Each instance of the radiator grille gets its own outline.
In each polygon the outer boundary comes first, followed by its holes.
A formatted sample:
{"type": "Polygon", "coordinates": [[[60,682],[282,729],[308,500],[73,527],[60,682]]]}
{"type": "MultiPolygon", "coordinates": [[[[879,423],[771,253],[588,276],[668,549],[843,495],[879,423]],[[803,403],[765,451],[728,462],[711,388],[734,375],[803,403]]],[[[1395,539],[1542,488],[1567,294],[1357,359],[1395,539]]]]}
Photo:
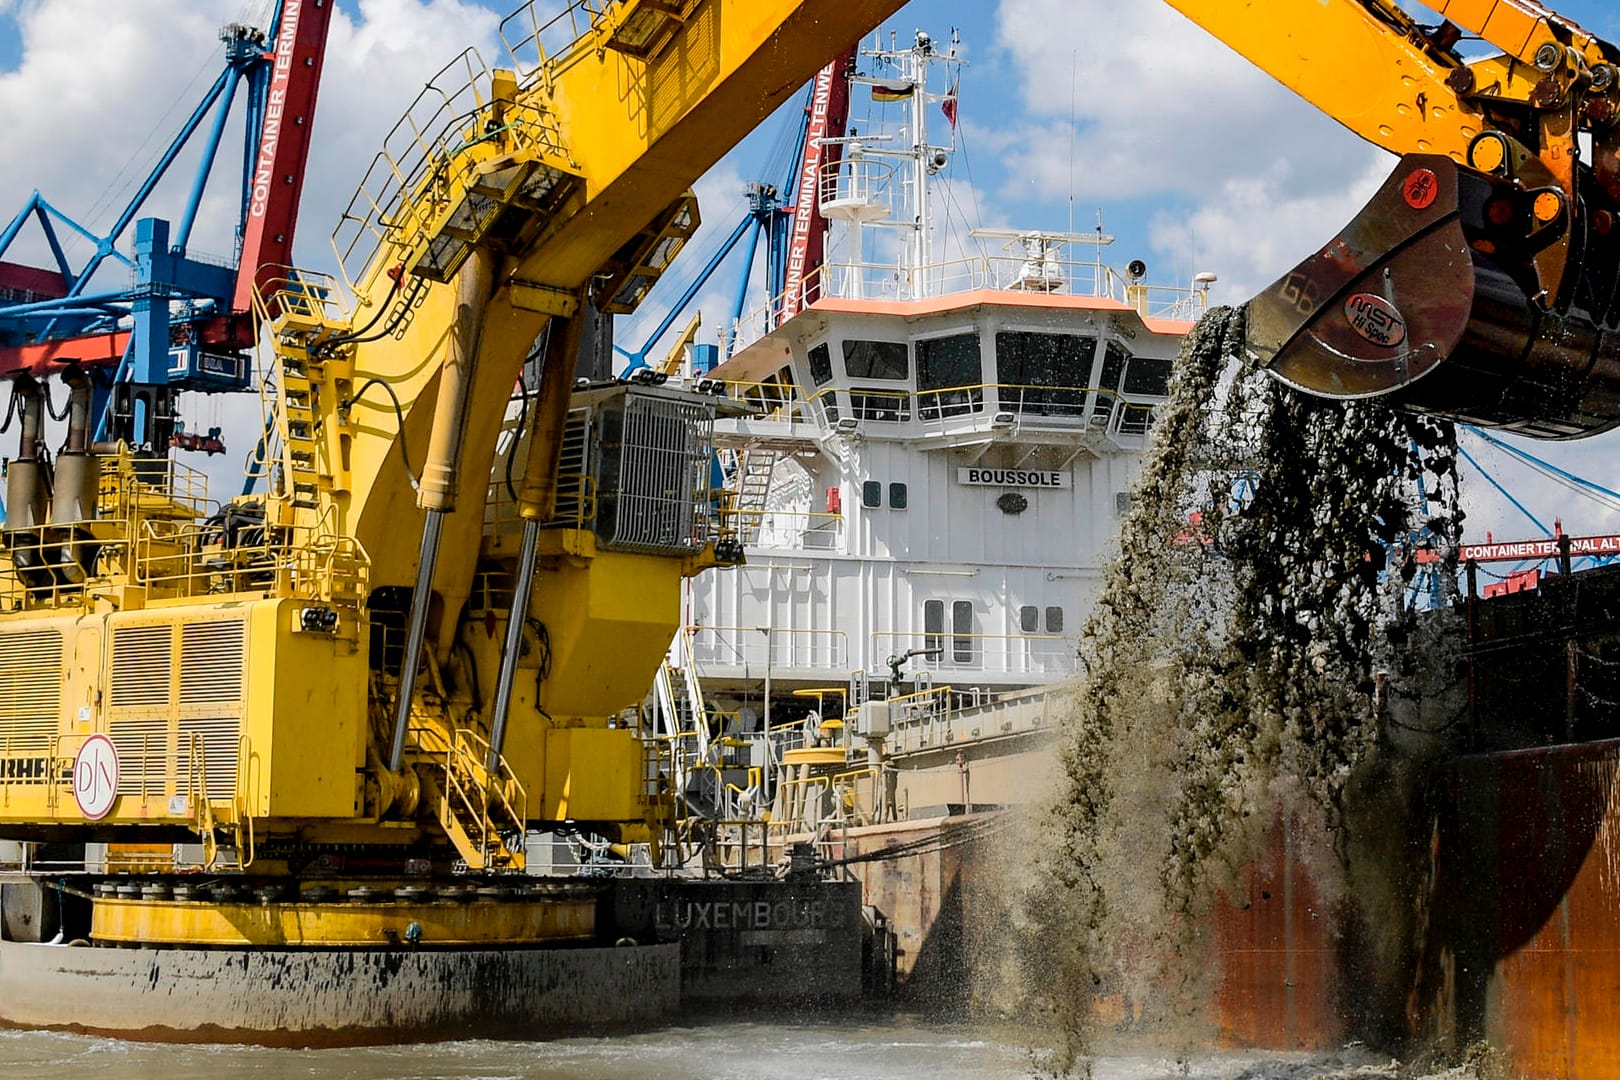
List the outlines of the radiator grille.
{"type": "Polygon", "coordinates": [[[112,638],[109,733],[118,751],[120,767],[119,794],[158,800],[192,793],[193,744],[200,745],[203,790],[211,801],[233,798],[237,781],[246,637],[245,622],[237,619],[114,628],[112,638]],[[171,685],[178,639],[179,686],[171,685]]]}
{"type": "Polygon", "coordinates": [[[185,788],[192,766],[191,756],[194,735],[200,736],[204,773],[204,789],[209,800],[229,800],[235,795],[238,769],[240,720],[235,717],[216,718],[185,718],[180,720],[177,759],[177,772],[182,779],[181,788],[185,788]]]}
{"type": "Polygon", "coordinates": [[[169,792],[172,778],[169,762],[170,740],[169,721],[161,718],[147,719],[115,720],[110,723],[108,733],[116,748],[119,766],[118,795],[123,796],[165,798],[169,792]]]}
{"type": "Polygon", "coordinates": [[[215,703],[236,703],[242,699],[244,639],[244,625],[240,620],[184,624],[181,628],[181,663],[180,704],[215,703]]]}
{"type": "Polygon", "coordinates": [[[57,630],[35,630],[0,635],[0,747],[14,755],[20,751],[45,751],[60,728],[63,682],[64,639],[57,630]]]}
{"type": "Polygon", "coordinates": [[[696,522],[695,506],[697,491],[704,481],[714,416],[712,403],[634,393],[625,399],[622,415],[610,410],[605,413],[602,433],[597,530],[605,548],[650,553],[693,551],[703,543],[696,522]]]}
{"type": "Polygon", "coordinates": [[[148,706],[164,706],[169,705],[172,657],[172,628],[168,625],[114,628],[112,639],[112,674],[108,705],[113,709],[148,706]]]}

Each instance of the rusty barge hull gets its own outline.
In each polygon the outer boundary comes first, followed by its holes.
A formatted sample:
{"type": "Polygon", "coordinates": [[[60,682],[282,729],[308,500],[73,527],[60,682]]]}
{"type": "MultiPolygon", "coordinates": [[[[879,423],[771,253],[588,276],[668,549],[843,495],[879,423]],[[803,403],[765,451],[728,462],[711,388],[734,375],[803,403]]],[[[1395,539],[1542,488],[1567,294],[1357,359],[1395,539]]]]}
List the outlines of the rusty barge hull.
{"type": "Polygon", "coordinates": [[[1322,837],[1301,836],[1297,822],[1276,830],[1265,856],[1248,869],[1241,893],[1217,906],[1215,946],[1223,977],[1219,1013],[1228,1042],[1265,1048],[1326,1049],[1355,1037],[1396,1049],[1416,1045],[1460,1051],[1482,1040],[1504,1055],[1516,1075],[1532,1080],[1620,1080],[1620,794],[1620,739],[1594,742],[1460,757],[1437,768],[1421,788],[1408,821],[1386,823],[1403,833],[1404,864],[1362,867],[1413,883],[1395,904],[1374,905],[1369,898],[1322,888],[1304,848],[1322,837]]]}
{"type": "Polygon", "coordinates": [[[540,1038],[648,1026],[672,1019],[680,1009],[681,958],[679,945],[454,951],[158,949],[78,947],[0,941],[0,1018],[8,1025],[159,1041],[218,1042],[307,1047],[478,1037],[540,1038]]]}
{"type": "MultiPolygon", "coordinates": [[[[1209,962],[1216,974],[1203,1018],[1216,1045],[1286,1051],[1329,1051],[1355,1038],[1394,1053],[1466,1048],[1483,1041],[1502,1054],[1515,1075],[1531,1080],[1620,1080],[1620,770],[1620,739],[1458,757],[1427,769],[1401,813],[1374,813],[1383,832],[1375,851],[1361,851],[1355,881],[1381,879],[1390,886],[1379,896],[1322,877],[1337,864],[1333,841],[1321,827],[1295,818],[1281,821],[1209,916],[1209,962]]],[[[923,1005],[970,1006],[978,963],[1007,924],[1006,898],[998,886],[1006,832],[973,839],[982,813],[878,827],[844,837],[851,855],[936,836],[942,843],[918,858],[857,864],[867,900],[885,911],[900,944],[899,973],[912,1000],[923,1005]]]]}

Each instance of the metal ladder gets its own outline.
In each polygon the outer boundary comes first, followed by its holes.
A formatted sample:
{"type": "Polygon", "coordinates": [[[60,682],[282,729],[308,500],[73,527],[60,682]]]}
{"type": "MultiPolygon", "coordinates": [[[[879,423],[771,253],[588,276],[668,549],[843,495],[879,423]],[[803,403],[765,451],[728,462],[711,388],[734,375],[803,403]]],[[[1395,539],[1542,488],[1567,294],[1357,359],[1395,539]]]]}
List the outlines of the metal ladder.
{"type": "Polygon", "coordinates": [[[778,455],[778,451],[765,449],[751,449],[740,452],[738,461],[735,510],[740,538],[745,545],[756,543],[759,535],[778,455]]]}

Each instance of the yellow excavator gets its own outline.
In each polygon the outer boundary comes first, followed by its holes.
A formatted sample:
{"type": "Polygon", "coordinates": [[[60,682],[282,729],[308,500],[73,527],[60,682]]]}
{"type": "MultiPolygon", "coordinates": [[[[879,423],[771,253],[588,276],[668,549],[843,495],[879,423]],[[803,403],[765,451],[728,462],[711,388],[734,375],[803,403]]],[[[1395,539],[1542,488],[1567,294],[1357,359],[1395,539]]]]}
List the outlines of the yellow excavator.
{"type": "Polygon", "coordinates": [[[408,923],[437,945],[521,944],[589,935],[589,905],[539,901],[453,917],[412,886],[525,868],[525,831],[541,826],[657,845],[674,821],[671,746],[640,727],[636,709],[678,624],[682,577],[741,556],[709,511],[707,466],[714,398],[641,381],[575,385],[582,338],[594,313],[632,312],[699,224],[691,183],[838,52],[892,12],[901,0],[581,0],[563,6],[529,3],[501,25],[510,61],[490,67],[469,50],[437,75],[384,142],[334,234],[338,275],[269,267],[258,275],[268,438],[261,494],[210,502],[199,476],[158,451],[88,441],[89,387],[72,386],[71,452],[44,460],[38,386],[19,386],[24,450],[11,465],[0,588],[0,839],[37,879],[78,862],[79,934],[100,944],[309,947],[379,944],[408,923]],[[189,872],[236,875],[264,895],[228,890],[179,903],[160,879],[189,872]],[[529,362],[521,428],[507,417],[529,362]],[[118,873],[146,873],[120,894],[118,873]]]}
{"type": "Polygon", "coordinates": [[[1424,0],[1436,20],[1423,25],[1393,0],[1165,0],[1172,6],[1353,132],[1402,157],[1389,178],[1362,212],[1332,241],[1249,303],[1248,348],[1253,358],[1285,382],[1311,394],[1337,398],[1387,397],[1401,406],[1543,438],[1575,438],[1609,430],[1620,418],[1620,50],[1532,0],[1424,0]],[[1481,42],[1500,53],[1464,59],[1481,42]]]}

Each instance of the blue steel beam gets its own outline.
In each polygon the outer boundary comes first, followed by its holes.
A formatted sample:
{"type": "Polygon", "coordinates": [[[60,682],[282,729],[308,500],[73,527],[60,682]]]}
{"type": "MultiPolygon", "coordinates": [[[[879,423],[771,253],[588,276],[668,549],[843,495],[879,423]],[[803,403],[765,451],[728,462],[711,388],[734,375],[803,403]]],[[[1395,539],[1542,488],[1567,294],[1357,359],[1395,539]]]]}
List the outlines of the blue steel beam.
{"type": "Polygon", "coordinates": [[[188,247],[190,237],[223,135],[224,129],[242,72],[232,69],[226,86],[215,111],[215,115],[181,220],[174,247],[177,253],[184,254],[188,247]]]}
{"type": "Polygon", "coordinates": [[[756,227],[755,237],[757,241],[757,220],[751,213],[744,217],[683,293],[670,308],[666,316],[638,350],[632,352],[615,345],[615,350],[629,359],[624,375],[648,365],[646,359],[649,351],[669,329],[687,306],[717,270],[751,224],[756,227]]]}
{"type": "Polygon", "coordinates": [[[223,71],[167,148],[156,165],[105,236],[97,239],[97,250],[69,290],[69,295],[77,295],[106,258],[114,254],[117,241],[136,216],[150,195],[225,89],[238,76],[234,70],[228,68],[223,71]]]}
{"type": "Polygon", "coordinates": [[[760,236],[765,226],[765,219],[763,215],[751,215],[750,220],[754,227],[751,233],[746,255],[743,262],[731,318],[727,325],[734,326],[740,322],[745,312],[747,291],[760,236]]]}

